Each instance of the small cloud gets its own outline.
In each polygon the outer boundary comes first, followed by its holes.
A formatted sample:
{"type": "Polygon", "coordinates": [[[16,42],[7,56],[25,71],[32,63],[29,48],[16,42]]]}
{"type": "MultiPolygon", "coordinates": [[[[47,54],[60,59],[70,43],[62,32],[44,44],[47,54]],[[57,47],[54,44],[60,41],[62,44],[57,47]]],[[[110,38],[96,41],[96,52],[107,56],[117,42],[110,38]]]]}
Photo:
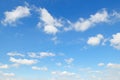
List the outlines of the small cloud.
{"type": "Polygon", "coordinates": [[[98,12],[93,15],[90,15],[90,18],[86,19],[80,18],[80,20],[79,20],[73,24],[74,27],[76,31],[85,31],[90,28],[99,23],[108,22],[108,18],[109,18],[108,12],[104,9],[98,12]]]}
{"type": "Polygon", "coordinates": [[[14,56],[18,56],[22,57],[26,56],[22,54],[17,52],[8,52],[7,55],[13,57],[14,56]]]}
{"type": "Polygon", "coordinates": [[[29,56],[33,58],[40,58],[51,57],[55,56],[55,54],[50,52],[43,52],[37,53],[31,52],[27,54],[29,55],[29,56]]]}
{"type": "Polygon", "coordinates": [[[41,67],[33,66],[32,69],[35,70],[46,71],[49,69],[46,67],[41,67]]]}
{"type": "Polygon", "coordinates": [[[53,44],[57,44],[61,42],[57,39],[59,38],[55,36],[55,38],[54,36],[51,40],[55,43],[53,44]]]}
{"type": "Polygon", "coordinates": [[[93,37],[89,37],[88,42],[87,40],[87,44],[94,46],[99,45],[104,38],[102,34],[99,34],[93,37]]]}
{"type": "Polygon", "coordinates": [[[55,34],[59,31],[58,28],[62,26],[61,20],[59,19],[54,18],[45,8],[41,8],[39,9],[40,15],[40,22],[38,23],[38,27],[43,26],[45,26],[43,28],[45,33],[50,34],[55,34]],[[43,25],[40,24],[43,22],[43,25]]]}
{"type": "Polygon", "coordinates": [[[103,63],[99,63],[98,66],[102,67],[102,66],[106,65],[103,63]]]}
{"type": "Polygon", "coordinates": [[[112,46],[117,49],[120,50],[120,33],[117,33],[112,35],[112,39],[110,39],[111,46],[112,46]]]}
{"type": "Polygon", "coordinates": [[[37,63],[37,60],[35,60],[23,59],[20,58],[18,59],[11,57],[10,56],[10,61],[17,64],[18,64],[31,65],[37,63]]]}
{"type": "Polygon", "coordinates": [[[30,9],[26,6],[19,6],[17,7],[11,11],[7,11],[4,13],[5,17],[1,22],[3,25],[9,25],[7,24],[11,25],[15,25],[18,20],[22,18],[26,17],[30,15],[30,9]]]}
{"type": "Polygon", "coordinates": [[[73,58],[68,58],[70,59],[65,59],[65,61],[67,64],[71,64],[74,60],[73,58]]]}
{"type": "Polygon", "coordinates": [[[16,75],[13,73],[2,73],[4,77],[5,76],[8,77],[12,77],[16,75]]]}
{"type": "Polygon", "coordinates": [[[2,65],[0,65],[0,69],[8,69],[10,67],[6,64],[2,65]]]}

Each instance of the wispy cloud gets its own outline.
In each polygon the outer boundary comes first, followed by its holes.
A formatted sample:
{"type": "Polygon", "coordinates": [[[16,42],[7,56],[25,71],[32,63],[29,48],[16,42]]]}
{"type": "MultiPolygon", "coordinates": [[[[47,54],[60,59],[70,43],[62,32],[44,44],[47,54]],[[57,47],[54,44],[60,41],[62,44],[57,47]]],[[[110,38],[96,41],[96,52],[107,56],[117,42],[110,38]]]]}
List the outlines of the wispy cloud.
{"type": "Polygon", "coordinates": [[[13,56],[17,56],[24,57],[25,55],[21,53],[15,52],[8,52],[7,55],[12,57],[13,56]]]}
{"type": "Polygon", "coordinates": [[[41,52],[37,53],[33,52],[29,52],[28,55],[33,58],[42,58],[49,57],[53,57],[57,54],[55,54],[51,52],[41,52]]]}
{"type": "Polygon", "coordinates": [[[73,58],[68,58],[70,59],[65,59],[65,61],[67,64],[71,64],[74,60],[73,58]]]}

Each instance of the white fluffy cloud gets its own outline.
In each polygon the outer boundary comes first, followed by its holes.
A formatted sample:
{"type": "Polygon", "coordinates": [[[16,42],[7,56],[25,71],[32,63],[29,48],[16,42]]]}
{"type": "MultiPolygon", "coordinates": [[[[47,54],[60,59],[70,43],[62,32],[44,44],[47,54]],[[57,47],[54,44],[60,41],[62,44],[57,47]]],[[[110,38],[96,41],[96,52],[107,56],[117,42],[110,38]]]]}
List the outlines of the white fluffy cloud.
{"type": "Polygon", "coordinates": [[[113,46],[115,48],[120,50],[120,33],[115,33],[117,34],[112,35],[112,39],[110,39],[111,46],[113,46]]]}
{"type": "Polygon", "coordinates": [[[94,46],[99,45],[104,38],[102,34],[99,34],[93,37],[90,37],[87,42],[87,44],[94,46]]]}
{"type": "Polygon", "coordinates": [[[37,63],[37,60],[33,60],[25,59],[18,59],[11,57],[10,56],[10,61],[14,63],[19,64],[31,65],[37,63]]]}
{"type": "MultiPolygon", "coordinates": [[[[44,32],[48,34],[55,34],[59,31],[58,28],[62,26],[61,21],[61,20],[55,18],[44,8],[40,8],[40,20],[43,21],[44,26],[43,24],[44,28],[44,32]]],[[[40,21],[38,24],[39,27],[42,26],[40,21]]]]}
{"type": "Polygon", "coordinates": [[[71,21],[65,23],[69,23],[69,27],[65,27],[64,30],[67,31],[72,30],[81,31],[82,32],[87,30],[93,27],[94,26],[98,25],[96,24],[105,23],[111,23],[115,22],[113,23],[120,21],[120,13],[116,11],[114,11],[110,13],[105,9],[101,9],[103,10],[97,12],[94,14],[90,15],[90,17],[86,19],[81,17],[79,18],[80,19],[75,22],[71,22],[71,21]]]}
{"type": "Polygon", "coordinates": [[[29,55],[30,57],[35,58],[40,58],[51,57],[55,56],[55,54],[50,52],[42,52],[38,53],[30,52],[29,55]]]}
{"type": "Polygon", "coordinates": [[[5,17],[2,22],[4,25],[11,24],[9,25],[13,24],[16,24],[16,20],[17,21],[22,18],[26,17],[30,15],[30,9],[26,6],[19,6],[17,7],[16,8],[16,9],[11,10],[13,11],[7,11],[4,13],[5,17]]]}
{"type": "Polygon", "coordinates": [[[108,21],[108,17],[109,17],[108,13],[104,8],[102,11],[95,13],[97,14],[91,15],[90,14],[90,18],[86,19],[80,18],[80,20],[79,20],[73,24],[73,28],[74,27],[76,31],[84,31],[90,28],[96,24],[98,23],[107,22],[108,21]]]}
{"type": "Polygon", "coordinates": [[[33,66],[32,69],[35,70],[46,71],[49,69],[46,67],[41,67],[33,66]]]}
{"type": "Polygon", "coordinates": [[[22,54],[17,52],[8,52],[7,55],[12,57],[13,56],[19,56],[23,57],[26,56],[22,54]]]}
{"type": "Polygon", "coordinates": [[[74,60],[73,58],[68,58],[70,59],[65,59],[65,61],[67,64],[71,64],[74,60]]]}

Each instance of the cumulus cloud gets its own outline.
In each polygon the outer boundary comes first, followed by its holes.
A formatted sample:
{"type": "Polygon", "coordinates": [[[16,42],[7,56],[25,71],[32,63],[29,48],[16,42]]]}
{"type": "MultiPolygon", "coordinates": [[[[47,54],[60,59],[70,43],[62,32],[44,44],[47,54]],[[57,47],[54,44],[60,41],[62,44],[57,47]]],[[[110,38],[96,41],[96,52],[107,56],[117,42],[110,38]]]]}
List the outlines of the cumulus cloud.
{"type": "Polygon", "coordinates": [[[22,54],[17,52],[8,52],[7,55],[12,57],[13,56],[19,56],[23,57],[26,56],[22,54]]]}
{"type": "Polygon", "coordinates": [[[52,16],[45,8],[40,8],[40,22],[38,23],[38,27],[43,26],[41,24],[41,20],[43,22],[44,30],[45,33],[50,34],[55,34],[59,31],[58,28],[62,26],[61,21],[60,19],[57,19],[52,16]]]}
{"type": "Polygon", "coordinates": [[[112,35],[112,39],[110,39],[111,46],[112,46],[117,49],[120,50],[120,33],[117,33],[112,35]]]}
{"type": "Polygon", "coordinates": [[[8,25],[9,23],[9,25],[13,24],[11,25],[16,24],[17,21],[22,18],[26,17],[30,15],[30,9],[26,6],[19,6],[17,7],[11,11],[7,11],[4,13],[5,17],[1,22],[3,23],[1,24],[8,25]]]}
{"type": "Polygon", "coordinates": [[[46,67],[41,67],[33,66],[32,69],[35,70],[46,71],[49,69],[46,67]]]}
{"type": "Polygon", "coordinates": [[[89,37],[88,42],[87,40],[87,44],[94,46],[99,45],[104,38],[102,34],[99,34],[93,37],[89,37]]]}
{"type": "Polygon", "coordinates": [[[29,55],[30,57],[35,58],[40,58],[51,57],[55,56],[55,54],[50,52],[42,52],[38,53],[30,52],[29,55]]]}
{"type": "Polygon", "coordinates": [[[104,9],[101,11],[100,11],[93,15],[90,15],[90,18],[86,19],[82,18],[79,19],[81,20],[79,20],[73,24],[74,27],[76,31],[85,31],[90,28],[96,24],[104,22],[107,22],[108,20],[108,16],[109,18],[108,12],[104,9]]]}
{"type": "Polygon", "coordinates": [[[114,11],[109,13],[106,9],[103,9],[99,11],[94,14],[90,15],[90,17],[86,19],[81,17],[79,18],[80,19],[75,22],[71,22],[71,21],[65,23],[68,23],[69,25],[69,27],[65,27],[64,30],[67,31],[72,30],[81,31],[82,32],[87,30],[101,23],[114,23],[120,21],[120,12],[114,11]]]}
{"type": "Polygon", "coordinates": [[[31,65],[37,63],[37,60],[33,60],[25,59],[19,59],[21,58],[17,59],[12,57],[10,57],[10,61],[14,63],[19,64],[31,65]]]}
{"type": "Polygon", "coordinates": [[[73,58],[68,58],[70,59],[65,59],[65,61],[67,64],[71,64],[74,60],[73,58]]]}

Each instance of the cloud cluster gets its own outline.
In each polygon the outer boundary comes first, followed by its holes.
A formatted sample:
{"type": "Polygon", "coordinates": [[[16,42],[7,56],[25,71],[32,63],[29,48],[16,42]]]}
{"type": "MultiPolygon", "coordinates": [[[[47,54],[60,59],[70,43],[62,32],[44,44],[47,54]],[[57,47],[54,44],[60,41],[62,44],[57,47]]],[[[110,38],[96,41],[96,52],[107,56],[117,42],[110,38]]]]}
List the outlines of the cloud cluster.
{"type": "MultiPolygon", "coordinates": [[[[70,20],[63,18],[65,19],[60,18],[56,18],[50,14],[48,10],[44,8],[40,8],[36,7],[38,12],[39,12],[39,22],[37,24],[38,27],[43,29],[44,32],[48,34],[52,34],[54,35],[62,30],[66,32],[66,31],[73,30],[78,31],[82,31],[82,32],[87,30],[98,24],[103,23],[110,23],[114,21],[114,22],[119,21],[120,17],[120,13],[116,11],[114,11],[110,13],[105,9],[102,9],[94,14],[91,14],[89,18],[86,19],[81,17],[80,16],[79,20],[72,22],[70,20]]],[[[16,24],[16,23],[19,19],[27,17],[31,14],[33,13],[30,12],[31,10],[36,12],[37,11],[33,9],[35,8],[31,8],[26,5],[24,6],[19,6],[14,9],[10,11],[7,11],[4,13],[5,17],[1,22],[2,22],[2,24],[6,25],[10,24],[11,25],[16,24]]]]}
{"type": "Polygon", "coordinates": [[[87,43],[89,45],[96,46],[102,44],[100,45],[105,45],[106,42],[110,42],[110,45],[115,48],[119,50],[120,50],[120,33],[119,32],[117,33],[112,35],[112,38],[109,39],[104,37],[102,34],[97,34],[96,36],[90,37],[88,38],[87,43]]]}

